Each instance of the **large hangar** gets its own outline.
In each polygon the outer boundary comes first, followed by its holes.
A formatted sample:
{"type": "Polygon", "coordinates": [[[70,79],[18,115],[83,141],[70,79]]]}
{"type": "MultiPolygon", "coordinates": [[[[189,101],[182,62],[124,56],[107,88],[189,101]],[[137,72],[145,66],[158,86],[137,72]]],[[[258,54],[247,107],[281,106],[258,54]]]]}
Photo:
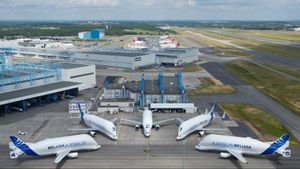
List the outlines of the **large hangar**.
{"type": "Polygon", "coordinates": [[[72,56],[73,61],[85,64],[93,64],[111,67],[117,67],[131,69],[133,70],[139,68],[155,64],[155,54],[153,53],[138,52],[128,51],[89,51],[91,52],[77,53],[72,56]]]}
{"type": "Polygon", "coordinates": [[[176,66],[181,65],[186,63],[190,63],[194,62],[198,60],[199,54],[198,49],[194,48],[172,48],[168,49],[165,49],[157,52],[156,57],[156,63],[160,65],[169,65],[176,66]]]}
{"type": "Polygon", "coordinates": [[[33,106],[40,106],[52,102],[57,102],[66,98],[72,98],[78,95],[80,90],[90,88],[96,86],[95,73],[95,65],[85,65],[65,63],[43,63],[45,62],[37,63],[17,63],[9,62],[0,64],[0,115],[5,115],[12,111],[24,111],[33,106]]]}

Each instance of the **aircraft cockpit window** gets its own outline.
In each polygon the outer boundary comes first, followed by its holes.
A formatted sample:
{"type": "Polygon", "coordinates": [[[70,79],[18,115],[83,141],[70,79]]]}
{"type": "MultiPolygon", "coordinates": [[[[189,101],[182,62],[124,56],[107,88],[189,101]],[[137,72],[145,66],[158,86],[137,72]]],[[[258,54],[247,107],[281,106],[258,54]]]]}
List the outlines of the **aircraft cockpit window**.
{"type": "Polygon", "coordinates": [[[148,124],[146,124],[146,128],[150,128],[150,125],[148,124]]]}
{"type": "Polygon", "coordinates": [[[112,131],[116,131],[116,128],[114,127],[112,127],[112,131]]]}
{"type": "Polygon", "coordinates": [[[182,131],[182,127],[178,130],[181,131],[182,131]]]}

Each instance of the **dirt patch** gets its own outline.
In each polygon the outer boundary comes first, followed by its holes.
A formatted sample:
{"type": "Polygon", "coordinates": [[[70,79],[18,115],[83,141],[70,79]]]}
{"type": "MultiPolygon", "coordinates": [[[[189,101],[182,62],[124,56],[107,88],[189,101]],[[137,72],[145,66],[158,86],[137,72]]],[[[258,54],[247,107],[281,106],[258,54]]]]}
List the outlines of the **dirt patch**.
{"type": "Polygon", "coordinates": [[[293,100],[295,101],[290,101],[290,103],[296,107],[296,108],[300,110],[300,100],[293,100]]]}

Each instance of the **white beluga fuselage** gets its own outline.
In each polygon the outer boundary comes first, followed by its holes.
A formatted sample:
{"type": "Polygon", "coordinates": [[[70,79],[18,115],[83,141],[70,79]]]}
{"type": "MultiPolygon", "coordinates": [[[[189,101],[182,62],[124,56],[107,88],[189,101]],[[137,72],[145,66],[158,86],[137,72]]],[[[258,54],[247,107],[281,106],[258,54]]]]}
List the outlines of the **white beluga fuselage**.
{"type": "MultiPolygon", "coordinates": [[[[189,135],[190,134],[196,131],[213,130],[220,130],[220,129],[217,129],[206,128],[204,127],[208,126],[213,119],[215,115],[215,105],[214,105],[211,110],[210,112],[203,114],[197,116],[192,118],[185,121],[178,119],[177,120],[181,122],[179,127],[176,139],[179,140],[183,139],[189,135]]],[[[223,130],[225,129],[221,129],[221,130],[223,130]]]]}
{"type": "Polygon", "coordinates": [[[167,123],[171,121],[174,121],[174,119],[169,119],[161,121],[155,122],[153,120],[153,114],[151,110],[145,109],[143,112],[143,114],[142,121],[137,121],[125,119],[120,120],[128,123],[125,124],[127,124],[136,127],[137,129],[141,127],[143,128],[143,132],[146,137],[149,137],[151,134],[152,128],[156,128],[158,130],[160,127],[160,125],[167,125],[164,123],[167,123]]]}
{"type": "Polygon", "coordinates": [[[248,137],[242,137],[230,136],[211,134],[207,136],[197,145],[194,147],[198,150],[215,150],[223,152],[219,155],[223,158],[227,158],[231,156],[231,155],[234,156],[244,163],[247,163],[246,159],[242,156],[243,154],[256,155],[268,155],[276,153],[280,154],[285,157],[290,157],[291,153],[291,151],[285,149],[289,147],[288,135],[284,135],[273,142],[264,142],[248,137]]]}
{"type": "Polygon", "coordinates": [[[81,121],[82,122],[90,128],[80,129],[68,129],[71,130],[76,130],[80,131],[86,130],[90,131],[90,134],[93,135],[96,133],[93,131],[98,131],[106,135],[110,138],[114,140],[115,140],[118,138],[115,124],[113,122],[117,120],[117,118],[116,118],[111,121],[105,119],[92,114],[84,113],[81,108],[80,104],[78,103],[77,105],[80,111],[80,115],[81,121]]]}
{"type": "Polygon", "coordinates": [[[107,120],[99,117],[95,115],[89,114],[85,114],[83,117],[83,121],[86,125],[90,127],[92,131],[98,131],[105,134],[106,135],[112,139],[116,140],[118,137],[117,138],[117,133],[116,128],[113,122],[107,120]]]}
{"type": "Polygon", "coordinates": [[[101,147],[90,135],[84,134],[80,134],[82,135],[77,135],[61,137],[53,138],[46,139],[35,143],[26,143],[24,142],[20,139],[15,136],[11,136],[10,139],[9,147],[11,150],[10,154],[10,158],[14,159],[19,157],[19,156],[23,154],[31,156],[40,156],[55,155],[57,156],[55,160],[54,161],[55,164],[59,163],[63,158],[67,156],[71,158],[75,158],[78,156],[78,152],[74,153],[74,151],[89,150],[96,150],[100,148],[101,147]]]}
{"type": "Polygon", "coordinates": [[[143,113],[143,118],[142,123],[144,134],[144,135],[148,137],[150,136],[153,125],[153,119],[152,112],[149,110],[145,110],[143,113]]]}

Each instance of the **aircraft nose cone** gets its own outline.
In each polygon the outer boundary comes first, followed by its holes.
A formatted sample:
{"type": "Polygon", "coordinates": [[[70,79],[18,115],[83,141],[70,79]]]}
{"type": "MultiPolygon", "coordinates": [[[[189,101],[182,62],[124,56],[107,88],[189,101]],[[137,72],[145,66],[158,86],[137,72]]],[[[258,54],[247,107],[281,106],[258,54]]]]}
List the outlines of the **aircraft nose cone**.
{"type": "Polygon", "coordinates": [[[176,138],[177,140],[181,140],[182,138],[179,134],[176,138]]]}
{"type": "Polygon", "coordinates": [[[149,137],[151,133],[150,131],[145,131],[145,136],[149,137]]]}

